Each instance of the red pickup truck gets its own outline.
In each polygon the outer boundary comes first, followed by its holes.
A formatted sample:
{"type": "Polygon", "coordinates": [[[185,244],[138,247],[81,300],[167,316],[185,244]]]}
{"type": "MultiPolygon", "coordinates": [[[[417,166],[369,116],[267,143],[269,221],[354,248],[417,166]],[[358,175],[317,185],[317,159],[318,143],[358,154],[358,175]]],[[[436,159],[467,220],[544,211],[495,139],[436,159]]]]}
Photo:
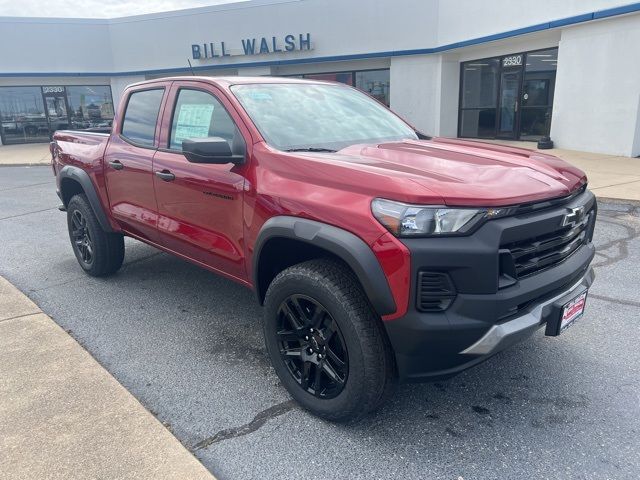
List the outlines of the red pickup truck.
{"type": "Polygon", "coordinates": [[[231,78],[183,77],[142,82],[126,88],[110,134],[58,131],[51,145],[54,170],[73,250],[81,267],[90,275],[103,276],[116,272],[123,263],[125,234],[252,288],[264,309],[264,334],[268,354],[283,385],[300,404],[317,415],[340,422],[358,417],[379,407],[397,381],[416,381],[446,378],[476,364],[543,327],[547,335],[557,335],[583,314],[587,291],[595,276],[589,265],[594,256],[593,234],[597,205],[584,173],[555,157],[533,151],[464,140],[426,137],[371,97],[345,85],[285,78],[231,78]]]}

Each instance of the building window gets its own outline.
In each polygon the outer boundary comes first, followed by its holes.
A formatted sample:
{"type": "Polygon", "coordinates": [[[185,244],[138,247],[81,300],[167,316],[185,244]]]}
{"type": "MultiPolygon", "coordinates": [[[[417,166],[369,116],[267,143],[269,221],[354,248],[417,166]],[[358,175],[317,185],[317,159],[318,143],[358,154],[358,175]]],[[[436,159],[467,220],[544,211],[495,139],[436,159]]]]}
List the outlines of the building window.
{"type": "Polygon", "coordinates": [[[3,143],[8,144],[39,142],[47,142],[55,130],[68,129],[108,128],[113,123],[114,110],[110,86],[71,86],[47,85],[49,86],[17,87],[0,87],[0,112],[1,124],[0,133],[3,143]]]}
{"type": "Polygon", "coordinates": [[[558,48],[528,52],[466,62],[461,65],[461,83],[459,121],[459,136],[477,138],[493,138],[535,140],[549,134],[550,129],[557,62],[558,48]]]}
{"type": "Polygon", "coordinates": [[[2,140],[4,144],[39,142],[45,142],[49,140],[49,128],[44,106],[42,91],[40,87],[0,87],[0,113],[2,129],[2,140]]]}
{"type": "Polygon", "coordinates": [[[467,137],[490,138],[495,136],[496,132],[497,106],[497,100],[500,63],[498,58],[464,63],[462,71],[462,93],[460,118],[460,136],[467,137]]]}
{"type": "Polygon", "coordinates": [[[77,129],[111,127],[114,115],[114,109],[110,86],[73,86],[71,87],[66,87],[70,119],[72,128],[77,129]]]}
{"type": "Polygon", "coordinates": [[[353,72],[341,72],[337,73],[310,74],[303,75],[303,78],[310,79],[326,81],[332,81],[342,83],[353,86],[353,72]]]}
{"type": "Polygon", "coordinates": [[[327,73],[296,75],[290,75],[289,77],[310,79],[339,82],[355,87],[369,94],[387,106],[390,105],[390,69],[382,69],[380,70],[368,70],[327,73]]]}
{"type": "Polygon", "coordinates": [[[355,72],[355,87],[369,94],[387,106],[390,105],[390,70],[372,70],[370,71],[359,71],[355,72]]]}

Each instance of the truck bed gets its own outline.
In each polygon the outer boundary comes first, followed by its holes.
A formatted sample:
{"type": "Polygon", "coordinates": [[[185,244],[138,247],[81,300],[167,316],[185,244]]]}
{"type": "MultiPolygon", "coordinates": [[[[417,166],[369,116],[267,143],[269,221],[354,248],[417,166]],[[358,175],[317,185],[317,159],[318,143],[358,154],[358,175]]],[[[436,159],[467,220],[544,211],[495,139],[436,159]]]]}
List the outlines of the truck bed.
{"type": "Polygon", "coordinates": [[[57,146],[57,153],[53,166],[55,171],[59,171],[64,165],[71,165],[82,166],[90,170],[101,169],[103,156],[110,137],[110,133],[66,130],[55,131],[53,136],[53,140],[57,146]]]}

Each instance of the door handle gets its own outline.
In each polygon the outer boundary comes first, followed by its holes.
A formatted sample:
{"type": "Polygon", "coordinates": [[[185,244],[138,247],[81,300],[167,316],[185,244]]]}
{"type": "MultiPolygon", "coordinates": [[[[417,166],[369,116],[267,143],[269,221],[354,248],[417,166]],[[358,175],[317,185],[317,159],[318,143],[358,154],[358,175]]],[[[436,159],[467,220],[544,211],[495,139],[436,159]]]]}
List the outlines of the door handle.
{"type": "Polygon", "coordinates": [[[119,160],[112,160],[114,161],[109,161],[109,165],[114,169],[117,170],[121,170],[125,167],[124,166],[119,160]]]}
{"type": "Polygon", "coordinates": [[[175,175],[169,171],[167,170],[163,170],[161,171],[157,171],[156,170],[155,175],[164,181],[169,182],[167,181],[172,181],[175,179],[175,175]]]}

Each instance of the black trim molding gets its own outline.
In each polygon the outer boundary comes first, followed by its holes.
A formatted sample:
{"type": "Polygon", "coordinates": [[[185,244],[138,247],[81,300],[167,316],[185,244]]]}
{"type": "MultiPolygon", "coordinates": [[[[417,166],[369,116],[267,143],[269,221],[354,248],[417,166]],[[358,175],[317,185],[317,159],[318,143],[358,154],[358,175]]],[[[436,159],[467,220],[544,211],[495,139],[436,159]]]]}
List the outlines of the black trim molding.
{"type": "Polygon", "coordinates": [[[267,241],[277,237],[297,240],[314,245],[332,253],[344,261],[354,272],[358,278],[369,300],[379,315],[387,315],[395,312],[397,308],[390,288],[382,268],[370,247],[362,239],[347,231],[330,225],[315,221],[301,218],[286,216],[277,216],[270,219],[263,225],[258,235],[253,253],[253,271],[254,283],[259,300],[262,301],[265,292],[260,291],[258,266],[261,251],[267,241]]]}
{"type": "Polygon", "coordinates": [[[58,175],[59,179],[60,190],[59,195],[65,204],[64,200],[63,183],[65,179],[69,179],[79,183],[88,199],[91,206],[103,230],[110,232],[114,231],[109,222],[101,203],[96,190],[88,174],[80,168],[70,165],[65,165],[60,171],[58,175]]]}

